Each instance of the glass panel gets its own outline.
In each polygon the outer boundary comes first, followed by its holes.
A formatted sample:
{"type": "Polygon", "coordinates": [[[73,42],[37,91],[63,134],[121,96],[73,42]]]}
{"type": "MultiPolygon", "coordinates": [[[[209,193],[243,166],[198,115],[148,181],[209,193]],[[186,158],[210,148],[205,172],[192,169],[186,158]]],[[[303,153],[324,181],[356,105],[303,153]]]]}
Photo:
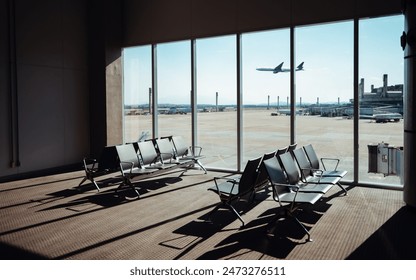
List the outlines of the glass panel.
{"type": "Polygon", "coordinates": [[[158,109],[159,111],[158,118],[158,131],[159,137],[174,135],[180,135],[191,145],[191,110],[190,103],[191,97],[190,93],[191,87],[191,50],[189,41],[182,41],[173,43],[159,44],[157,48],[158,109]]]}
{"type": "Polygon", "coordinates": [[[133,47],[124,49],[123,54],[123,85],[124,107],[124,142],[132,142],[137,141],[141,138],[151,137],[152,129],[152,120],[149,112],[151,112],[149,102],[149,93],[152,83],[151,46],[142,46],[140,47],[133,47]]]}
{"type": "Polygon", "coordinates": [[[225,36],[206,39],[201,39],[196,41],[197,83],[198,123],[197,121],[198,145],[203,146],[203,152],[206,157],[204,161],[205,166],[230,169],[236,169],[237,159],[237,138],[236,85],[236,36],[225,36]]]}
{"type": "Polygon", "coordinates": [[[290,141],[290,117],[289,113],[290,81],[290,72],[278,72],[274,70],[283,62],[282,70],[289,68],[290,64],[290,33],[289,29],[282,29],[263,32],[248,33],[242,35],[242,41],[243,107],[243,161],[242,165],[244,166],[248,160],[278,149],[288,145],[290,141]]]}
{"type": "Polygon", "coordinates": [[[396,16],[368,19],[359,21],[359,66],[360,84],[359,88],[360,102],[360,120],[359,124],[360,154],[359,162],[360,166],[360,181],[365,182],[388,185],[401,185],[400,176],[396,175],[399,171],[402,157],[394,159],[395,155],[400,154],[399,148],[403,146],[403,84],[404,78],[403,53],[398,40],[404,29],[404,20],[402,15],[396,16]]]}
{"type": "Polygon", "coordinates": [[[297,111],[296,126],[296,139],[299,147],[311,143],[320,157],[340,158],[340,163],[338,169],[347,170],[348,174],[344,179],[353,180],[353,121],[351,117],[353,106],[351,102],[353,98],[353,22],[340,22],[335,23],[318,25],[297,28],[295,34],[297,64],[304,62],[304,71],[296,71],[296,93],[297,97],[296,104],[297,111]]]}

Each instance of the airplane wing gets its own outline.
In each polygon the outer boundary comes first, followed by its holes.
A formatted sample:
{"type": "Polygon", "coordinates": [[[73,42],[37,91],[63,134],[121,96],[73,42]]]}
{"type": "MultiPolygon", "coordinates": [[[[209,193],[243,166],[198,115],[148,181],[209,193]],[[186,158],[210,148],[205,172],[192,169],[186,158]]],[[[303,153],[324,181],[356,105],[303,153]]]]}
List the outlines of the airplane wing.
{"type": "Polygon", "coordinates": [[[274,70],[273,73],[275,74],[279,72],[282,72],[282,67],[284,62],[283,62],[277,66],[274,70]]]}
{"type": "Polygon", "coordinates": [[[256,68],[256,70],[261,71],[271,71],[276,74],[276,73],[281,72],[282,72],[283,61],[282,63],[277,66],[278,67],[272,68],[256,68]]]}

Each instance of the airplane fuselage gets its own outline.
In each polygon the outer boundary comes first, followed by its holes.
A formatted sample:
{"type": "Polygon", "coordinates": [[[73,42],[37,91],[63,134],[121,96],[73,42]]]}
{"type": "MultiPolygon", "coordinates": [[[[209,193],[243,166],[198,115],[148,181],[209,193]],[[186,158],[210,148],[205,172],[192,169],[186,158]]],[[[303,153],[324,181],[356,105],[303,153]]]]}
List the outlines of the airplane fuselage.
{"type": "MultiPolygon", "coordinates": [[[[283,61],[282,63],[277,66],[278,67],[272,68],[258,68],[255,70],[260,71],[269,71],[274,73],[275,74],[279,73],[280,72],[290,72],[290,69],[286,68],[282,68],[283,64],[283,61]]],[[[296,71],[302,71],[304,70],[303,67],[304,62],[300,63],[295,70],[296,71]]]]}

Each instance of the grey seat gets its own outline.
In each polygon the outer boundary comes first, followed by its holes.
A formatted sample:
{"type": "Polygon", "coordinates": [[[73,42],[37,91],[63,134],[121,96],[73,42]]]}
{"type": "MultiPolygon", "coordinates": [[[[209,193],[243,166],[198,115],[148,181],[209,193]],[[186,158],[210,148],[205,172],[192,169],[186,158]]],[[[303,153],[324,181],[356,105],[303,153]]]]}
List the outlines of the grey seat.
{"type": "Polygon", "coordinates": [[[303,182],[301,179],[301,175],[291,154],[287,152],[278,156],[280,162],[282,167],[287,177],[288,183],[299,188],[299,192],[317,192],[325,194],[327,192],[333,187],[333,184],[325,183],[317,183],[303,182]]]}
{"type": "MultiPolygon", "coordinates": [[[[307,241],[312,241],[309,231],[306,228],[297,218],[295,215],[296,210],[304,205],[312,205],[321,199],[323,195],[322,193],[306,192],[300,192],[299,186],[291,184],[289,184],[288,180],[285,174],[282,169],[277,157],[271,157],[271,158],[264,160],[263,163],[268,173],[269,177],[273,190],[273,199],[278,202],[280,207],[285,207],[285,216],[294,219],[301,227],[307,235],[307,241]],[[283,203],[288,203],[284,206],[283,203]]],[[[275,218],[270,224],[281,217],[277,214],[275,218]]]]}
{"type": "Polygon", "coordinates": [[[262,189],[266,189],[266,191],[268,191],[267,186],[268,188],[269,178],[267,172],[263,163],[263,161],[272,157],[275,157],[277,152],[277,150],[270,152],[263,155],[262,159],[259,166],[258,177],[256,184],[256,192],[262,189]]]}
{"type": "Polygon", "coordinates": [[[176,167],[179,165],[184,164],[175,160],[174,150],[172,145],[169,139],[167,138],[160,138],[154,140],[154,143],[159,156],[161,162],[164,166],[164,168],[169,168],[176,167]]]}
{"type": "Polygon", "coordinates": [[[201,153],[202,151],[202,147],[200,146],[190,146],[186,144],[182,136],[172,136],[171,139],[174,148],[175,158],[179,160],[181,162],[191,161],[199,166],[205,173],[206,175],[207,171],[206,169],[201,163],[200,159],[204,157],[201,153]]]}
{"type": "Polygon", "coordinates": [[[246,165],[242,174],[238,176],[234,177],[214,177],[215,186],[208,188],[209,191],[213,191],[219,196],[220,202],[208,215],[209,219],[213,213],[217,211],[221,207],[225,207],[231,210],[237,217],[241,222],[243,227],[245,223],[238,211],[234,208],[232,204],[236,201],[240,200],[244,196],[249,195],[249,196],[253,195],[255,190],[255,186],[258,176],[258,168],[261,161],[261,157],[249,160],[246,165]]]}
{"type": "Polygon", "coordinates": [[[133,144],[125,144],[116,146],[117,155],[118,155],[120,163],[120,169],[122,176],[123,180],[117,189],[116,192],[124,187],[129,187],[135,191],[138,197],[140,197],[139,189],[134,183],[133,178],[140,176],[141,179],[145,176],[150,175],[159,169],[150,169],[142,168],[140,164],[138,156],[133,144]]]}
{"type": "Polygon", "coordinates": [[[294,150],[293,149],[292,153],[301,173],[302,180],[303,182],[312,183],[329,184],[338,185],[344,192],[346,196],[347,193],[346,189],[340,184],[341,177],[335,176],[336,177],[324,176],[326,177],[321,176],[322,172],[323,171],[312,168],[311,164],[306,155],[303,148],[298,148],[294,150]]]}
{"type": "Polygon", "coordinates": [[[331,177],[336,176],[343,178],[347,173],[347,171],[343,170],[337,170],[340,160],[341,159],[335,158],[327,158],[329,157],[319,159],[311,143],[307,145],[303,146],[303,148],[311,164],[312,168],[316,169],[317,170],[322,170],[322,172],[321,176],[325,177],[327,176],[331,177]],[[334,164],[334,168],[330,170],[326,168],[324,161],[329,162],[333,162],[334,164]],[[320,166],[322,163],[322,169],[320,166]]]}
{"type": "Polygon", "coordinates": [[[162,162],[160,157],[152,141],[145,141],[143,142],[139,142],[137,143],[138,149],[138,154],[140,161],[141,167],[147,169],[165,169],[170,167],[170,165],[166,165],[162,162]]]}

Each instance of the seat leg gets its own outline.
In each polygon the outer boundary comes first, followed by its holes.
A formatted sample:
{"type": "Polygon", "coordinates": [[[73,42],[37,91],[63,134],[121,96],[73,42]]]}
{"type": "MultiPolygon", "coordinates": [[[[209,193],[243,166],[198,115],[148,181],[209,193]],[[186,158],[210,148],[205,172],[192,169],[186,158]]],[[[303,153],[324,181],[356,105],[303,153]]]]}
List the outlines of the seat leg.
{"type": "Polygon", "coordinates": [[[100,189],[98,185],[95,180],[91,178],[91,179],[86,176],[85,176],[79,184],[78,187],[80,187],[85,181],[89,179],[91,181],[98,191],[100,191],[100,189]]]}
{"type": "Polygon", "coordinates": [[[208,214],[207,220],[210,221],[211,221],[211,217],[213,214],[214,213],[225,203],[220,203],[216,205],[216,207],[211,210],[208,214]]]}
{"type": "Polygon", "coordinates": [[[223,203],[219,203],[214,209],[209,212],[207,220],[210,221],[211,221],[211,215],[217,211],[222,206],[224,206],[233,212],[241,222],[243,228],[245,225],[245,223],[241,216],[235,208],[231,205],[227,203],[221,202],[223,203]]]}
{"type": "Polygon", "coordinates": [[[139,198],[140,198],[140,194],[139,189],[140,188],[134,187],[133,188],[136,193],[138,197],[139,198]]]}
{"type": "Polygon", "coordinates": [[[306,228],[292,213],[288,211],[288,216],[295,220],[301,227],[305,232],[307,234],[307,238],[306,240],[307,242],[311,242],[314,240],[312,240],[309,232],[306,228]]]}
{"type": "Polygon", "coordinates": [[[93,183],[96,188],[97,188],[98,192],[100,192],[100,189],[96,181],[94,180],[92,180],[93,183]]]}
{"type": "Polygon", "coordinates": [[[206,174],[207,174],[207,170],[206,169],[201,163],[199,160],[195,160],[195,164],[196,162],[205,173],[206,174]]]}
{"type": "Polygon", "coordinates": [[[79,187],[87,180],[87,176],[85,176],[79,184],[78,187],[79,187]]]}
{"type": "Polygon", "coordinates": [[[140,199],[140,191],[139,193],[140,188],[136,187],[129,181],[125,182],[120,183],[120,185],[116,188],[115,193],[117,194],[119,190],[120,190],[125,187],[127,187],[134,191],[136,194],[138,199],[139,197],[140,199]]]}
{"type": "Polygon", "coordinates": [[[338,182],[337,185],[344,191],[344,195],[347,196],[348,194],[347,190],[338,182]]]}
{"type": "Polygon", "coordinates": [[[242,224],[241,228],[242,227],[246,226],[245,225],[245,223],[241,216],[238,212],[232,205],[228,204],[227,205],[234,213],[241,222],[242,224]]]}

